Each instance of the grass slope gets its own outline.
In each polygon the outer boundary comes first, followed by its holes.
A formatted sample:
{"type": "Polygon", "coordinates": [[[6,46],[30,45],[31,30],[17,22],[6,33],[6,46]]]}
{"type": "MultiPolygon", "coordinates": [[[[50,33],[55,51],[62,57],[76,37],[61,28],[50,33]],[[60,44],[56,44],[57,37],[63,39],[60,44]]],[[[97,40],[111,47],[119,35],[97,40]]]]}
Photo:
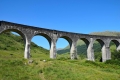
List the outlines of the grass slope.
{"type": "Polygon", "coordinates": [[[10,33],[6,33],[8,34],[4,34],[0,35],[0,57],[0,80],[119,80],[120,78],[120,62],[108,61],[104,63],[87,61],[83,59],[83,60],[80,59],[76,60],[72,60],[68,59],[69,54],[66,54],[58,55],[58,58],[54,60],[49,58],[48,50],[46,50],[38,46],[33,43],[31,43],[31,52],[32,57],[30,60],[32,59],[34,61],[31,63],[27,63],[30,61],[23,58],[23,53],[24,49],[23,40],[18,36],[16,36],[10,33]],[[47,61],[42,61],[45,60],[47,61]],[[5,41],[7,42],[4,42],[5,41]]]}
{"type": "Polygon", "coordinates": [[[34,62],[30,64],[27,63],[27,60],[22,59],[8,60],[1,60],[0,58],[0,79],[3,80],[119,80],[120,78],[120,65],[105,63],[101,63],[82,60],[62,60],[64,59],[54,60],[46,59],[47,61],[45,62],[39,59],[34,59],[33,58],[34,62]]]}
{"type": "MultiPolygon", "coordinates": [[[[5,56],[3,55],[10,54],[7,56],[11,55],[13,57],[17,57],[18,59],[18,57],[22,58],[24,55],[24,42],[22,38],[23,37],[17,36],[9,32],[7,32],[0,35],[0,57],[5,56]],[[20,55],[17,55],[18,54],[20,55]]],[[[35,43],[31,42],[31,55],[34,59],[34,55],[40,54],[39,55],[43,55],[43,52],[45,54],[49,54],[49,51],[43,48],[36,45],[35,43]]],[[[41,56],[37,56],[39,57],[41,56]]]]}

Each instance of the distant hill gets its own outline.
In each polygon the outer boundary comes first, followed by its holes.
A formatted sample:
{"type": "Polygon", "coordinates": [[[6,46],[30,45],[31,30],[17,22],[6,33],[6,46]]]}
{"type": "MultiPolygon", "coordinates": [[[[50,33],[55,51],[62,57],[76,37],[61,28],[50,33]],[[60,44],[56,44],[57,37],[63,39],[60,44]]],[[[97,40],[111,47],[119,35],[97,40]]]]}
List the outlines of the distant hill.
{"type": "Polygon", "coordinates": [[[107,31],[103,32],[94,32],[89,34],[95,35],[99,35],[110,36],[120,36],[120,32],[117,32],[113,31],[115,32],[111,31],[107,31]]]}

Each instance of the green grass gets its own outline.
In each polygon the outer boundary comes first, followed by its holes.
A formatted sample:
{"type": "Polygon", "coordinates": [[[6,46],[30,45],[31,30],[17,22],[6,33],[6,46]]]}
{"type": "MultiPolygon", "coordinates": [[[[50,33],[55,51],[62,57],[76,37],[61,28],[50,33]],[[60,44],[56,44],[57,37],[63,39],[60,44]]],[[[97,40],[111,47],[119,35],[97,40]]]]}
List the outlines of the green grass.
{"type": "Polygon", "coordinates": [[[19,55],[21,54],[17,52],[16,53],[11,52],[3,51],[3,53],[0,53],[0,80],[35,80],[119,80],[120,78],[120,64],[114,64],[114,62],[112,61],[108,61],[104,63],[98,62],[86,61],[85,59],[71,60],[69,58],[69,53],[60,55],[57,56],[57,59],[51,59],[49,58],[49,54],[43,54],[45,53],[38,54],[40,53],[35,53],[34,57],[32,57],[28,60],[24,59],[23,56],[19,55]],[[34,62],[29,64],[28,61],[32,59],[33,61],[34,62]],[[46,60],[45,62],[42,60],[46,60]],[[13,55],[10,54],[12,53],[13,55]]]}
{"type": "Polygon", "coordinates": [[[114,63],[109,61],[105,63],[97,62],[86,61],[85,59],[71,60],[69,58],[69,53],[60,55],[58,55],[58,58],[54,60],[49,58],[49,54],[40,53],[42,54],[36,53],[35,52],[34,57],[30,58],[31,61],[32,58],[33,62],[34,63],[28,64],[28,62],[29,60],[23,59],[23,56],[19,54],[22,54],[17,52],[16,53],[11,52],[3,51],[3,53],[0,53],[0,79],[3,80],[38,80],[73,80],[119,80],[120,78],[120,65],[118,64],[112,64],[110,63],[114,63]],[[45,62],[42,60],[46,60],[45,62]],[[10,54],[12,53],[13,55],[10,54]]]}
{"type": "MultiPolygon", "coordinates": [[[[120,65],[116,64],[110,64],[111,62],[109,61],[105,63],[95,62],[83,60],[77,59],[79,60],[73,60],[60,58],[53,60],[46,57],[50,55],[43,56],[45,57],[43,58],[42,54],[40,58],[31,58],[33,61],[33,63],[28,64],[28,60],[21,58],[17,55],[16,54],[16,58],[10,57],[12,58],[5,59],[1,58],[0,61],[0,79],[3,80],[37,80],[119,80],[120,78],[120,65]],[[45,62],[42,60],[46,60],[45,62]]],[[[6,54],[5,56],[9,56],[9,53],[8,55],[6,54]]]]}
{"type": "MultiPolygon", "coordinates": [[[[0,80],[120,80],[120,61],[118,60],[110,60],[106,62],[103,63],[99,62],[86,61],[86,59],[84,59],[84,54],[83,57],[79,56],[78,60],[70,60],[70,55],[69,53],[57,55],[57,59],[50,59],[49,56],[49,51],[41,47],[40,47],[33,43],[31,43],[31,58],[29,59],[28,60],[23,58],[24,56],[24,47],[23,40],[18,36],[16,36],[10,33],[7,33],[7,35],[5,34],[0,35],[0,80]],[[32,63],[28,63],[30,59],[34,61],[32,63]],[[47,61],[42,61],[45,60],[47,61]]],[[[113,50],[112,50],[113,52],[115,51],[113,50]]],[[[117,51],[116,53],[118,54],[117,51]]],[[[114,57],[116,56],[115,54],[114,57]]]]}

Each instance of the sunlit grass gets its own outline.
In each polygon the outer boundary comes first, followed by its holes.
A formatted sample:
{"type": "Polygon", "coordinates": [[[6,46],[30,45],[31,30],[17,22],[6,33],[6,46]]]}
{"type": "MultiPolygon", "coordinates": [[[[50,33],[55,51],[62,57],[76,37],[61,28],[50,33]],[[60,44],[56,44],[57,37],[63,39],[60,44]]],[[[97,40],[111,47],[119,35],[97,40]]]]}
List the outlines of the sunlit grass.
{"type": "MultiPolygon", "coordinates": [[[[29,60],[27,60],[23,58],[19,57],[19,54],[15,53],[12,54],[16,57],[10,57],[12,56],[8,54],[10,53],[5,53],[5,55],[1,57],[0,62],[0,73],[1,71],[0,79],[3,80],[22,80],[62,80],[60,79],[65,80],[119,80],[120,78],[120,66],[118,65],[107,64],[99,62],[86,61],[85,59],[81,60],[80,59],[76,60],[71,60],[66,58],[66,59],[61,58],[55,59],[51,59],[48,57],[49,55],[48,53],[47,55],[43,53],[39,54],[36,53],[36,57],[30,58],[31,59],[33,60],[33,63],[28,63],[29,60]],[[7,56],[8,57],[9,55],[9,58],[5,59],[3,59],[7,56]],[[38,55],[40,56],[42,57],[38,57],[38,55]],[[47,61],[42,61],[45,60],[47,61]]],[[[64,56],[69,56],[69,54],[65,54],[66,55],[64,56]]],[[[64,55],[64,53],[63,55],[62,53],[62,58],[64,55]]]]}
{"type": "MultiPolygon", "coordinates": [[[[69,53],[63,54],[57,54],[57,58],[55,59],[50,59],[49,56],[49,51],[37,46],[33,43],[31,43],[31,58],[29,59],[24,59],[24,46],[22,42],[17,38],[16,37],[12,35],[11,41],[7,38],[9,36],[3,35],[6,36],[6,37],[0,36],[1,40],[2,38],[0,45],[0,80],[119,80],[120,78],[120,65],[118,60],[116,61],[109,60],[109,61],[103,63],[101,62],[96,62],[88,61],[83,57],[78,55],[78,59],[76,60],[70,60],[70,55],[69,53]],[[33,62],[29,63],[30,60],[33,60],[33,62]],[[17,43],[15,40],[15,39],[18,39],[17,43]],[[17,45],[10,45],[14,43],[17,45]],[[3,43],[5,38],[5,43],[3,43]],[[9,43],[10,41],[10,44],[6,44],[9,43]]],[[[114,52],[113,49],[112,51],[114,52]]]]}

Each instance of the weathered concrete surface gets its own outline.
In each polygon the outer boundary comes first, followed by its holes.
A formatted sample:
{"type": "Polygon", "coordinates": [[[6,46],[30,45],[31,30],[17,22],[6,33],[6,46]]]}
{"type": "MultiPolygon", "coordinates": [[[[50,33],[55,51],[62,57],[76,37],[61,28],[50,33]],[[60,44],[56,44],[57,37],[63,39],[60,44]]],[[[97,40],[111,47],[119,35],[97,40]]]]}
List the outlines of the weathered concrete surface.
{"type": "Polygon", "coordinates": [[[90,38],[89,43],[87,49],[87,60],[94,61],[94,51],[93,46],[94,42],[93,38],[90,38]]]}
{"type": "Polygon", "coordinates": [[[56,51],[56,47],[57,35],[53,34],[52,37],[50,50],[50,58],[55,59],[57,54],[56,51]]]}
{"type": "Polygon", "coordinates": [[[77,48],[76,43],[77,45],[77,40],[73,40],[72,43],[70,50],[70,53],[71,59],[77,59],[77,48]]]}
{"type": "Polygon", "coordinates": [[[26,59],[30,58],[30,45],[31,41],[26,37],[25,49],[24,54],[24,58],[26,59]]]}
{"type": "Polygon", "coordinates": [[[82,40],[86,43],[87,47],[87,59],[93,61],[94,61],[94,52],[93,45],[95,40],[98,40],[98,43],[99,41],[102,47],[101,52],[102,50],[102,61],[105,62],[107,60],[111,59],[111,53],[109,47],[110,41],[113,41],[116,45],[118,52],[120,49],[120,37],[108,36],[104,36],[92,35],[84,34],[69,32],[55,30],[49,29],[41,28],[30,26],[20,24],[4,21],[0,21],[0,33],[2,33],[8,31],[12,31],[16,32],[21,35],[24,40],[25,44],[24,58],[28,59],[29,57],[30,59],[30,47],[31,39],[36,35],[40,35],[46,38],[48,41],[50,45],[50,58],[51,58],[55,59],[57,54],[56,51],[56,43],[59,38],[63,38],[67,40],[69,42],[70,46],[70,55],[71,59],[77,59],[77,45],[76,47],[77,40],[81,39],[82,40]]]}

